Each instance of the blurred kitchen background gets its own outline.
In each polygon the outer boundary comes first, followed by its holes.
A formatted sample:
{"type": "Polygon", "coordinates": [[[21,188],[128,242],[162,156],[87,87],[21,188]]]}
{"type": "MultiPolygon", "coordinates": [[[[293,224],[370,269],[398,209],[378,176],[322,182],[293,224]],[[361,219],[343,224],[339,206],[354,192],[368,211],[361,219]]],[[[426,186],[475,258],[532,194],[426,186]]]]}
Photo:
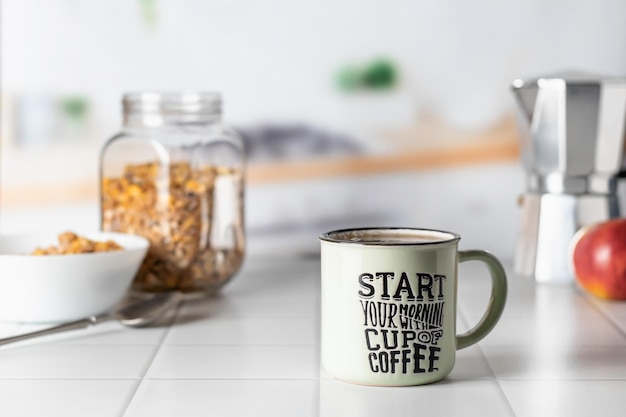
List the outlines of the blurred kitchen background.
{"type": "Polygon", "coordinates": [[[510,260],[521,220],[517,200],[524,187],[510,83],[514,79],[574,70],[614,77],[626,77],[626,2],[622,0],[528,0],[512,1],[342,0],[2,0],[0,41],[1,144],[0,163],[0,233],[98,227],[98,156],[103,143],[121,128],[121,93],[128,91],[216,90],[224,95],[224,121],[241,132],[247,146],[249,161],[246,213],[250,252],[260,253],[281,250],[315,254],[318,233],[333,228],[374,225],[432,227],[457,231],[463,236],[462,247],[482,247],[510,260]]]}

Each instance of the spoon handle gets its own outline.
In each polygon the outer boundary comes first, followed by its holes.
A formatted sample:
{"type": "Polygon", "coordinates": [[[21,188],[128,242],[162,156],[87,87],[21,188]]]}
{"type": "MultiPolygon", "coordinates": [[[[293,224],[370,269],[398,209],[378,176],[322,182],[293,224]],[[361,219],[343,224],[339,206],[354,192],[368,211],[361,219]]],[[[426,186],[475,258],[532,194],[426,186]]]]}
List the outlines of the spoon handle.
{"type": "Polygon", "coordinates": [[[71,330],[86,328],[102,321],[104,315],[100,316],[92,316],[74,321],[65,323],[55,326],[37,331],[32,332],[5,338],[0,338],[0,346],[41,336],[49,335],[71,330]]]}

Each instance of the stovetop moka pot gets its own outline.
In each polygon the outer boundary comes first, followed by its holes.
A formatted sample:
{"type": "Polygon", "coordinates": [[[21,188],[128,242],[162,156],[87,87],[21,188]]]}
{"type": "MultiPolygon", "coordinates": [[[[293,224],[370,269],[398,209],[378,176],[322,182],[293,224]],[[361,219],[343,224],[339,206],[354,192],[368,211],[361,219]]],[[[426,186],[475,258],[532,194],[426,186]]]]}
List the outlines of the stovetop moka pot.
{"type": "Polygon", "coordinates": [[[622,216],[624,208],[620,206],[618,191],[619,181],[626,171],[624,154],[626,137],[626,79],[608,79],[580,74],[562,74],[527,80],[514,80],[512,87],[518,106],[518,122],[521,144],[521,159],[527,175],[526,190],[522,200],[522,224],[515,255],[514,268],[516,273],[531,277],[542,283],[571,283],[574,279],[570,258],[570,247],[573,236],[580,227],[622,216]]]}

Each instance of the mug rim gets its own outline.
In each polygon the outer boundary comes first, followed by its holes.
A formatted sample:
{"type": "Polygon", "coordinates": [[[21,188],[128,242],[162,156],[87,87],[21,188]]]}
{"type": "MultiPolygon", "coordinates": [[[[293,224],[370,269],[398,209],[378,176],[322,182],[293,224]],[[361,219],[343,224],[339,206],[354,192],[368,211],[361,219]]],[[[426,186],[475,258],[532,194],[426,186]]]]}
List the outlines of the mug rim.
{"type": "Polygon", "coordinates": [[[327,242],[345,245],[366,246],[419,246],[444,244],[457,242],[462,238],[459,234],[443,230],[422,228],[404,227],[361,227],[359,228],[347,228],[334,230],[323,233],[319,236],[319,240],[327,242]],[[366,232],[368,231],[403,231],[413,233],[419,232],[423,233],[447,235],[441,239],[435,239],[431,241],[426,240],[412,242],[410,241],[382,242],[378,241],[354,241],[332,237],[340,233],[357,232],[366,232]]]}

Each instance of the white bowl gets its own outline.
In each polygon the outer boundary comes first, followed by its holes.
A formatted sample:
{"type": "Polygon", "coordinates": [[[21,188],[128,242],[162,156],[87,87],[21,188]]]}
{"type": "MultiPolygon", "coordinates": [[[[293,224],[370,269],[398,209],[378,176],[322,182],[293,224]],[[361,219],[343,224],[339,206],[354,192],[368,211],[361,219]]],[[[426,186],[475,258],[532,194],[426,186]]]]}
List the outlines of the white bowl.
{"type": "Polygon", "coordinates": [[[127,291],[145,256],[149,246],[148,240],[142,237],[119,233],[97,232],[95,233],[77,233],[92,240],[103,241],[111,239],[124,248],[120,251],[78,254],[34,256],[29,254],[38,247],[45,247],[58,244],[56,234],[17,235],[0,237],[0,321],[25,322],[57,322],[74,320],[102,313],[112,308],[121,301],[127,291]]]}

